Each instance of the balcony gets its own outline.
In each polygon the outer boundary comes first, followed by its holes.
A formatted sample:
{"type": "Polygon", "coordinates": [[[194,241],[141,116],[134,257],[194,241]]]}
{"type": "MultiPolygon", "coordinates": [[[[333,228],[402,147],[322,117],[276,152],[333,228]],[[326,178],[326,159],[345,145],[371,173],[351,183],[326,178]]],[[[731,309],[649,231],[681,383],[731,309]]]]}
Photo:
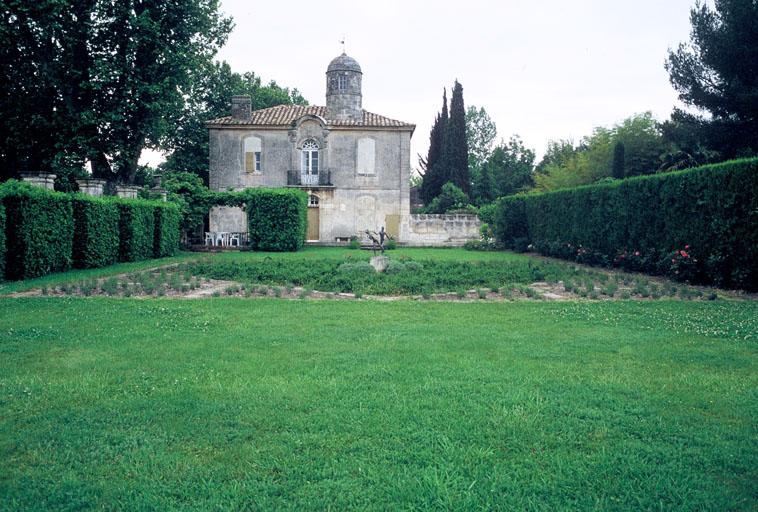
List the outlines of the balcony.
{"type": "Polygon", "coordinates": [[[330,170],[321,170],[316,174],[307,174],[300,170],[289,170],[287,177],[287,186],[290,187],[315,188],[334,188],[334,186],[331,182],[331,174],[330,170]]]}

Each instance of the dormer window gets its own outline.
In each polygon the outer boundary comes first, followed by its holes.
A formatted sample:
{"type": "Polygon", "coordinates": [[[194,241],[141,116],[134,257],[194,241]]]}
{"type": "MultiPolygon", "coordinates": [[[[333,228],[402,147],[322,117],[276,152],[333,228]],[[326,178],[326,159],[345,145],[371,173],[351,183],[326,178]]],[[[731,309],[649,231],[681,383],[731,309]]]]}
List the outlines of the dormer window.
{"type": "Polygon", "coordinates": [[[348,82],[348,77],[345,75],[338,75],[338,90],[341,91],[345,91],[347,90],[348,82]]]}

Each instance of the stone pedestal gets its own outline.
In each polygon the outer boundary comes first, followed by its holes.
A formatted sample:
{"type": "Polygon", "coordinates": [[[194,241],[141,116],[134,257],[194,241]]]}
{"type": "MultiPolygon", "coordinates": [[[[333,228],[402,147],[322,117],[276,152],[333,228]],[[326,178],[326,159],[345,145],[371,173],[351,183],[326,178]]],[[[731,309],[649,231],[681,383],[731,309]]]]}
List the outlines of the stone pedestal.
{"type": "Polygon", "coordinates": [[[158,188],[154,188],[150,189],[150,192],[161,197],[162,201],[166,202],[167,200],[167,190],[159,187],[158,188]]]}
{"type": "Polygon", "coordinates": [[[27,182],[35,186],[37,186],[51,190],[54,190],[54,183],[56,176],[55,174],[47,173],[22,173],[21,176],[23,181],[27,182]]]}
{"type": "Polygon", "coordinates": [[[106,181],[99,179],[76,179],[80,192],[81,192],[87,195],[94,196],[103,196],[104,192],[104,188],[106,181]]]}
{"type": "Polygon", "coordinates": [[[137,198],[139,187],[133,186],[124,186],[118,185],[120,186],[116,186],[116,193],[118,197],[123,198],[137,198]]]}
{"type": "Polygon", "coordinates": [[[389,258],[385,256],[373,256],[370,261],[371,266],[378,272],[384,272],[387,268],[389,264],[389,258]]]}

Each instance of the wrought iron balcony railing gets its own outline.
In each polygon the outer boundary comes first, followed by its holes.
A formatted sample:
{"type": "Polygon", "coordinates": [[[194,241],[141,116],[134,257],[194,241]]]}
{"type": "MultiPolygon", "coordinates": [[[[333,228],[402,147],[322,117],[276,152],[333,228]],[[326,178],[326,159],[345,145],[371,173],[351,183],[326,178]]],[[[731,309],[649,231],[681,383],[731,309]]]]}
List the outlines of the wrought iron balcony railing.
{"type": "Polygon", "coordinates": [[[289,170],[287,177],[287,186],[298,187],[332,187],[330,170],[321,170],[316,174],[309,174],[300,170],[289,170]]]}

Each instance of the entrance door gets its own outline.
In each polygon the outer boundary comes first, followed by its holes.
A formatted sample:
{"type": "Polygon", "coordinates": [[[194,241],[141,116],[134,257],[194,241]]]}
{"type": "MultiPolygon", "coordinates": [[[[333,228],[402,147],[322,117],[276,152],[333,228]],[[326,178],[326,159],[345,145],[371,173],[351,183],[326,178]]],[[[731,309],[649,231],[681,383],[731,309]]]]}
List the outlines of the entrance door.
{"type": "Polygon", "coordinates": [[[320,213],[318,197],[312,194],[309,198],[309,205],[307,213],[307,241],[318,241],[320,238],[320,213]]]}

